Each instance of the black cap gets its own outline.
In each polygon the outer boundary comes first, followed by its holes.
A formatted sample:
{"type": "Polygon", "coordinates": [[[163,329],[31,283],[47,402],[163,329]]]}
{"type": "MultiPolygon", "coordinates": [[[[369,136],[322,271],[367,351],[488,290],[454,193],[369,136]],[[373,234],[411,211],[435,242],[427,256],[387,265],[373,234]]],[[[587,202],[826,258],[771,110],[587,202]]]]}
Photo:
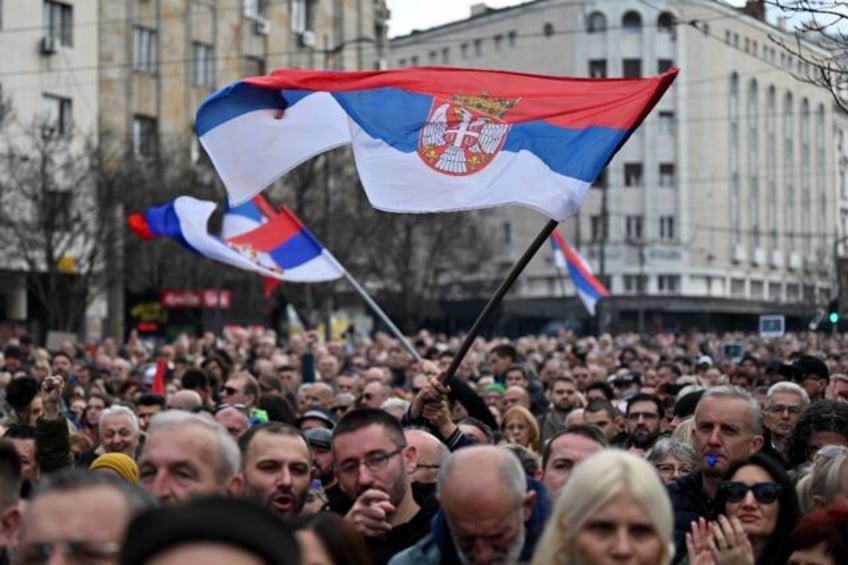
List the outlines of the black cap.
{"type": "Polygon", "coordinates": [[[781,366],[780,373],[796,380],[802,380],[805,375],[811,375],[820,379],[829,380],[829,370],[826,364],[816,357],[807,355],[801,355],[791,364],[781,366]]]}
{"type": "Polygon", "coordinates": [[[201,543],[215,543],[238,548],[261,559],[263,563],[274,565],[298,565],[300,561],[300,549],[291,529],[270,509],[248,500],[222,497],[211,497],[192,500],[177,506],[169,506],[151,509],[137,516],[129,525],[120,556],[120,565],[144,565],[153,557],[180,546],[201,543]]]}
{"type": "Polygon", "coordinates": [[[14,344],[9,344],[5,346],[3,352],[4,358],[14,358],[19,360],[23,360],[23,353],[20,347],[14,344]]]}
{"type": "Polygon", "coordinates": [[[699,390],[693,392],[687,393],[675,402],[673,410],[674,415],[680,419],[688,418],[694,414],[697,405],[705,391],[703,390],[699,390]]]}

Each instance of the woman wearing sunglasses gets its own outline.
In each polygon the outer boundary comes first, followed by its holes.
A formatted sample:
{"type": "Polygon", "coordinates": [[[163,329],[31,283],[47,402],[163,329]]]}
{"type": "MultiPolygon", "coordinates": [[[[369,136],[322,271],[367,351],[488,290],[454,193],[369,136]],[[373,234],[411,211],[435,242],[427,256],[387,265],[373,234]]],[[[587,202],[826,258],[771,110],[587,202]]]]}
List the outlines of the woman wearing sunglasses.
{"type": "Polygon", "coordinates": [[[690,565],[757,564],[769,565],[786,563],[791,551],[790,535],[800,516],[799,503],[791,479],[779,463],[764,454],[757,454],[730,466],[720,486],[716,499],[717,507],[723,510],[723,515],[715,522],[708,524],[703,521],[693,525],[692,532],[687,535],[687,546],[689,550],[689,561],[690,565]]]}

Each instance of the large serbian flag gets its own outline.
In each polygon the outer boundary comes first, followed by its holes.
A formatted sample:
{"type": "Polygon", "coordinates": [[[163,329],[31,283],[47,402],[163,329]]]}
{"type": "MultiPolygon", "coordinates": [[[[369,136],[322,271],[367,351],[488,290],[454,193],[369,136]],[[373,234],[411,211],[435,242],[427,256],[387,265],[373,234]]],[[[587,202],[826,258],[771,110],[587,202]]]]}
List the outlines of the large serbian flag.
{"type": "Polygon", "coordinates": [[[225,212],[223,223],[231,232],[223,238],[208,232],[209,219],[216,207],[215,203],[182,196],[162,205],[150,208],[144,212],[131,215],[128,220],[130,227],[142,238],[168,237],[200,255],[242,269],[280,280],[295,282],[315,282],[339,279],[343,272],[337,261],[314,237],[295,215],[286,208],[272,217],[264,217],[255,206],[245,206],[238,210],[225,212]],[[238,218],[227,218],[236,214],[238,218]]]}
{"type": "Polygon", "coordinates": [[[590,315],[595,316],[597,302],[601,299],[609,296],[609,292],[600,280],[595,277],[588,263],[580,254],[561,234],[556,228],[552,233],[551,240],[554,251],[554,260],[557,267],[563,271],[567,270],[577,291],[577,293],[590,315]]]}
{"type": "Polygon", "coordinates": [[[372,205],[382,210],[398,212],[434,212],[519,204],[538,210],[558,221],[577,211],[587,188],[672,83],[678,69],[647,79],[578,79],[493,71],[446,68],[412,68],[388,71],[350,72],[279,70],[267,76],[244,79],[213,94],[198,108],[196,131],[225,185],[231,207],[244,203],[301,162],[335,147],[351,144],[360,178],[372,205]]]}

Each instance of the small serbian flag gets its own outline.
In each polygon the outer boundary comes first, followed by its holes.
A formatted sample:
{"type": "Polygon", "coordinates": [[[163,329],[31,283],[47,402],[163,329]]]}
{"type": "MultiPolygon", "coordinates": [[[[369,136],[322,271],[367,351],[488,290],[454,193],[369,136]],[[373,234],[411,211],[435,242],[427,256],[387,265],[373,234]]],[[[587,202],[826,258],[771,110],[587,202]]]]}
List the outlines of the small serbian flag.
{"type": "Polygon", "coordinates": [[[201,104],[196,117],[196,132],[225,185],[231,207],[241,205],[302,162],[338,146],[352,145],[358,175],[373,206],[389,212],[432,212],[462,210],[516,204],[532,208],[560,221],[578,210],[588,187],[662,96],[677,75],[677,69],[646,79],[580,79],[495,71],[452,68],[411,68],[386,71],[346,72],[279,70],[268,76],[248,78],[212,94],[201,104]]]}
{"type": "Polygon", "coordinates": [[[597,302],[601,299],[609,296],[609,292],[606,288],[594,275],[586,260],[578,252],[561,234],[556,228],[552,233],[551,240],[554,251],[554,260],[558,269],[568,271],[579,297],[590,314],[595,315],[597,302]]]}
{"type": "MultiPolygon", "coordinates": [[[[341,277],[344,271],[334,257],[319,243],[294,214],[287,209],[265,221],[256,221],[252,229],[244,229],[225,238],[208,233],[208,221],[216,207],[215,203],[182,196],[167,203],[130,216],[127,224],[142,238],[167,237],[203,256],[245,270],[259,273],[267,277],[294,282],[315,282],[333,280],[341,277]]],[[[230,218],[230,226],[235,222],[249,223],[249,218],[230,218]]]]}

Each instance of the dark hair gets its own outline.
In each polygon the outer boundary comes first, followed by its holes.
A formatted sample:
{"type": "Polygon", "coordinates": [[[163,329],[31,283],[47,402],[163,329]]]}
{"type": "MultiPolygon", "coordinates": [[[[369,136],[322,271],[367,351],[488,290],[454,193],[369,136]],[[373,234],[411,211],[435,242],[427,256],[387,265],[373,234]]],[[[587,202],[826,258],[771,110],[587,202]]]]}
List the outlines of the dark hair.
{"type": "Polygon", "coordinates": [[[193,390],[202,390],[208,388],[210,385],[210,378],[207,372],[198,368],[191,368],[186,370],[181,379],[182,388],[193,390]]]}
{"type": "Polygon", "coordinates": [[[478,428],[483,434],[488,444],[494,444],[494,433],[491,427],[482,421],[474,417],[468,416],[458,421],[456,425],[469,425],[478,428]]]}
{"type": "Polygon", "coordinates": [[[592,382],[585,388],[584,394],[588,394],[589,391],[593,390],[597,390],[601,391],[608,401],[612,401],[615,396],[614,392],[612,388],[608,383],[604,382],[592,382]]]}
{"type": "Polygon", "coordinates": [[[19,494],[21,489],[22,477],[22,463],[19,455],[15,447],[12,442],[5,439],[0,439],[0,515],[8,508],[18,502],[19,494]]]}
{"type": "Polygon", "coordinates": [[[27,408],[38,393],[40,388],[37,380],[31,376],[24,376],[22,377],[14,378],[10,380],[6,387],[6,400],[10,406],[17,410],[22,410],[27,408]]]}
{"type": "Polygon", "coordinates": [[[638,393],[629,399],[627,405],[626,414],[629,415],[631,407],[638,402],[651,402],[655,404],[658,410],[658,415],[660,419],[665,418],[665,407],[661,399],[657,395],[648,393],[638,393]]]}
{"type": "Polygon", "coordinates": [[[314,533],[329,556],[331,562],[337,565],[372,565],[373,561],[371,553],[361,533],[357,530],[344,518],[333,512],[319,512],[298,519],[294,522],[295,530],[308,530],[314,533]]]}
{"type": "Polygon", "coordinates": [[[517,350],[513,345],[506,343],[494,346],[490,351],[490,354],[495,354],[501,357],[505,357],[510,358],[513,362],[517,360],[518,356],[517,350]]]}
{"type": "Polygon", "coordinates": [[[812,548],[824,542],[826,554],[833,558],[834,563],[848,563],[848,504],[840,504],[830,508],[813,512],[803,517],[798,523],[791,535],[792,550],[798,550],[812,548]]]}
{"type": "MultiPolygon", "coordinates": [[[[745,459],[731,464],[723,477],[723,481],[729,481],[740,468],[747,466],[756,466],[766,471],[781,488],[778,499],[779,509],[774,531],[768,537],[768,543],[764,552],[757,562],[766,565],[777,563],[786,563],[791,552],[790,540],[790,534],[795,527],[800,517],[800,507],[796,491],[791,479],[780,463],[768,456],[761,453],[757,453],[745,459]]],[[[716,507],[726,513],[727,498],[723,490],[719,489],[716,499],[716,507]]]]}
{"type": "Polygon", "coordinates": [[[345,414],[336,425],[333,431],[333,441],[337,437],[344,434],[354,432],[372,425],[378,425],[384,429],[397,449],[407,444],[406,442],[403,430],[398,420],[387,412],[381,409],[367,408],[357,408],[345,414]]]}
{"type": "Polygon", "coordinates": [[[515,371],[519,371],[525,380],[529,380],[529,375],[526,369],[522,366],[517,364],[513,364],[506,369],[505,374],[509,374],[511,372],[515,371]]]}
{"type": "Polygon", "coordinates": [[[509,443],[503,446],[506,449],[512,452],[518,459],[527,477],[534,478],[540,469],[540,463],[539,456],[526,447],[518,444],[509,443]]]}
{"type": "Polygon", "coordinates": [[[310,455],[310,466],[311,464],[311,452],[308,441],[301,430],[289,424],[278,422],[267,422],[250,428],[239,438],[238,443],[242,458],[242,463],[244,463],[249,447],[255,436],[262,432],[277,435],[297,437],[302,440],[307,451],[310,455]]]}
{"type": "Polygon", "coordinates": [[[164,397],[160,395],[152,393],[144,393],[138,397],[136,404],[138,406],[154,406],[158,405],[163,409],[165,409],[166,402],[164,397]]]}
{"type": "Polygon", "coordinates": [[[588,403],[584,410],[585,413],[595,413],[605,411],[611,419],[615,419],[618,414],[617,409],[612,405],[610,401],[602,399],[594,399],[588,403]]]}
{"type": "Polygon", "coordinates": [[[21,424],[11,424],[6,430],[3,435],[3,438],[10,439],[15,439],[36,440],[37,434],[36,428],[32,426],[21,424]]]}
{"type": "Polygon", "coordinates": [[[274,395],[264,395],[259,398],[258,408],[266,412],[268,416],[269,421],[285,423],[286,424],[295,425],[297,418],[294,410],[289,402],[285,398],[274,395]]]}
{"type": "MultiPolygon", "coordinates": [[[[68,354],[63,350],[58,350],[54,352],[53,352],[51,356],[51,362],[56,359],[56,358],[61,356],[66,358],[69,362],[73,363],[74,362],[74,358],[68,354]]],[[[75,345],[74,346],[75,350],[77,349],[75,345]]]]}
{"type": "Polygon", "coordinates": [[[564,435],[568,434],[581,436],[597,443],[605,448],[610,446],[602,430],[596,426],[591,424],[575,424],[569,426],[550,437],[544,444],[542,454],[542,468],[545,468],[550,457],[552,446],[555,440],[564,435]]]}
{"type": "Polygon", "coordinates": [[[822,400],[810,404],[801,415],[789,438],[786,451],[788,468],[795,468],[809,460],[810,456],[809,449],[809,442],[813,433],[824,431],[836,433],[848,439],[848,405],[831,400],[822,400]]]}

